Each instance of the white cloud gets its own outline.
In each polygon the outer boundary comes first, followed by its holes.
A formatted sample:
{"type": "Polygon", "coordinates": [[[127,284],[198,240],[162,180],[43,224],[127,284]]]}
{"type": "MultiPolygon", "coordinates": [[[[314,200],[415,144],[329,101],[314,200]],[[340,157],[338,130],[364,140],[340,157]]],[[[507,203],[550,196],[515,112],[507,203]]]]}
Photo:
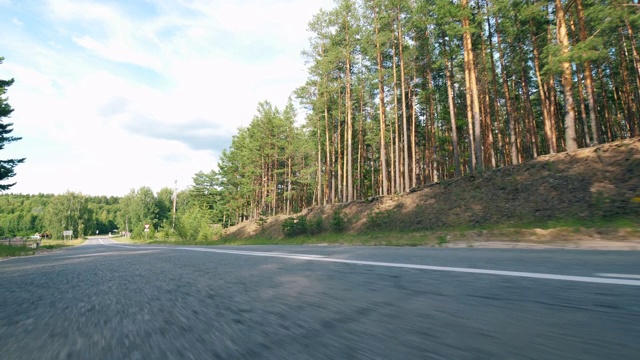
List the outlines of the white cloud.
{"type": "Polygon", "coordinates": [[[13,23],[18,26],[22,26],[23,24],[24,23],[17,18],[18,17],[13,17],[11,21],[13,23]]]}
{"type": "MultiPolygon", "coordinates": [[[[12,54],[0,68],[0,78],[16,77],[16,84],[9,89],[10,102],[16,110],[12,118],[16,134],[25,139],[7,147],[1,157],[27,157],[27,162],[17,168],[16,185],[11,191],[24,193],[78,191],[90,194],[122,195],[132,188],[151,186],[154,190],[171,185],[177,177],[180,187],[188,186],[195,172],[214,168],[220,148],[239,127],[250,122],[259,101],[266,100],[283,107],[294,87],[304,84],[305,74],[300,52],[306,45],[306,24],[319,8],[331,6],[331,1],[252,0],[239,2],[188,0],[151,0],[156,7],[155,12],[141,16],[125,6],[136,6],[137,2],[108,4],[95,1],[47,0],[48,7],[33,7],[35,15],[49,19],[39,31],[49,34],[44,40],[25,32],[17,32],[0,40],[0,48],[12,49],[12,54]],[[211,147],[204,149],[211,138],[211,147]]],[[[15,31],[0,24],[0,31],[15,31]]],[[[27,17],[21,17],[28,24],[32,24],[27,17]]]]}

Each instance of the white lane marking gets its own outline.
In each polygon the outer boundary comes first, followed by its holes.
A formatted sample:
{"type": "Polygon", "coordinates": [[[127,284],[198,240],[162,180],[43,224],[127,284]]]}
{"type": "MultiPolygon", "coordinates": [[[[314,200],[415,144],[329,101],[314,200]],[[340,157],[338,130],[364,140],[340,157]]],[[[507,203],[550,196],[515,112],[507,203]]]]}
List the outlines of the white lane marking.
{"type": "Polygon", "coordinates": [[[105,245],[105,244],[102,239],[99,239],[99,242],[104,245],[105,245]]]}
{"type": "Polygon", "coordinates": [[[149,249],[170,249],[172,248],[166,247],[162,247],[144,246],[145,247],[139,246],[135,246],[121,245],[113,243],[108,243],[110,244],[104,244],[108,246],[117,247],[131,249],[136,249],[140,250],[149,249]]]}
{"type": "Polygon", "coordinates": [[[427,270],[482,274],[518,277],[579,282],[609,284],[623,285],[640,286],[640,280],[619,279],[595,277],[563,275],[540,273],[509,271],[468,268],[463,268],[425,265],[381,262],[352,260],[321,257],[314,257],[306,255],[294,254],[281,254],[275,253],[215,249],[180,247],[176,249],[195,251],[223,253],[254,256],[275,257],[290,258],[294,259],[340,263],[363,265],[378,266],[427,270]]]}
{"type": "Polygon", "coordinates": [[[624,274],[604,273],[597,273],[596,276],[604,277],[621,278],[636,279],[640,279],[640,275],[630,274],[624,274]]]}
{"type": "Polygon", "coordinates": [[[147,249],[174,249],[191,251],[210,252],[251,256],[270,257],[275,257],[304,260],[351,264],[415,269],[480,274],[519,277],[552,280],[572,281],[577,282],[623,285],[640,286],[640,280],[598,277],[579,276],[552,274],[496,270],[437,266],[413,264],[395,263],[366,261],[330,258],[319,255],[270,252],[263,252],[236,250],[184,247],[153,247],[147,246],[143,247],[122,245],[108,244],[110,246],[126,248],[147,249]]]}
{"type": "Polygon", "coordinates": [[[322,255],[308,254],[284,253],[278,252],[262,252],[254,251],[232,250],[201,248],[180,247],[176,249],[209,252],[225,253],[245,255],[259,256],[274,257],[299,258],[314,258],[324,258],[327,257],[322,255]]]}
{"type": "Polygon", "coordinates": [[[136,255],[140,254],[157,252],[157,250],[142,250],[140,251],[122,251],[106,252],[94,253],[77,255],[67,256],[64,257],[65,259],[70,258],[95,257],[96,256],[109,256],[118,255],[116,256],[125,255],[131,255],[135,254],[136,255]]]}
{"type": "Polygon", "coordinates": [[[308,254],[282,253],[280,252],[263,252],[249,251],[231,250],[215,249],[201,248],[179,247],[174,248],[170,247],[163,247],[143,246],[145,247],[111,244],[106,244],[110,246],[133,249],[168,249],[166,250],[174,249],[187,250],[209,252],[227,253],[236,254],[247,255],[262,256],[281,257],[285,257],[289,258],[292,257],[317,258],[321,258],[326,257],[322,255],[308,254]]]}

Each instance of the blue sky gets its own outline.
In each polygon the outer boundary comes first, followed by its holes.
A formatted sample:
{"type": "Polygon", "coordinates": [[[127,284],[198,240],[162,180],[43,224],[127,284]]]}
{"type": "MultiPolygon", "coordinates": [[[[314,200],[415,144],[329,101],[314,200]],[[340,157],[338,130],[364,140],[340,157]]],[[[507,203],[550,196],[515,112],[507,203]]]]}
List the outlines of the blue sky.
{"type": "Polygon", "coordinates": [[[333,5],[331,0],[48,0],[0,0],[0,53],[5,59],[0,68],[0,79],[16,78],[8,92],[9,102],[15,110],[10,120],[14,125],[14,134],[24,139],[8,146],[0,154],[0,158],[26,157],[27,161],[18,167],[12,193],[62,193],[68,190],[91,195],[123,195],[133,188],[149,186],[156,191],[177,181],[179,188],[187,188],[195,172],[214,170],[219,153],[228,146],[238,127],[249,123],[259,101],[268,100],[282,108],[293,89],[305,83],[306,73],[301,51],[307,46],[307,23],[321,8],[330,9],[333,5]]]}

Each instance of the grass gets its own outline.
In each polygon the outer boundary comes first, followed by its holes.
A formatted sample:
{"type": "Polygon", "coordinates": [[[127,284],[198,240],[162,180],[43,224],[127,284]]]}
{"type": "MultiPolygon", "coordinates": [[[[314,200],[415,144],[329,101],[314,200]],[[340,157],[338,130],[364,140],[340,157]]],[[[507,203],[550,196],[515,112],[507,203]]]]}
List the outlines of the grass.
{"type": "Polygon", "coordinates": [[[31,255],[35,254],[35,250],[31,248],[24,246],[11,246],[3,244],[0,244],[0,258],[20,256],[31,255]]]}
{"type": "Polygon", "coordinates": [[[258,235],[251,238],[243,239],[224,237],[218,240],[198,241],[178,239],[131,239],[119,238],[118,241],[146,244],[197,245],[309,245],[317,244],[354,246],[358,245],[375,246],[428,246],[433,247],[446,246],[454,243],[467,242],[467,247],[473,247],[468,242],[474,239],[489,239],[497,241],[526,241],[522,235],[528,235],[529,242],[536,237],[536,230],[545,230],[558,229],[563,234],[586,234],[594,231],[605,230],[625,230],[627,234],[640,236],[640,219],[617,217],[619,218],[589,220],[583,219],[567,219],[532,221],[527,222],[493,225],[449,227],[435,230],[417,230],[407,231],[375,228],[359,233],[340,233],[328,231],[315,235],[303,235],[291,237],[271,237],[258,235]]]}
{"type": "Polygon", "coordinates": [[[358,234],[346,233],[325,233],[313,236],[303,236],[279,238],[265,238],[257,237],[246,239],[234,239],[224,238],[215,243],[218,245],[306,245],[315,244],[338,245],[345,245],[354,246],[358,245],[377,246],[438,246],[438,237],[442,234],[439,232],[400,232],[378,231],[358,234]]]}
{"type": "Polygon", "coordinates": [[[42,240],[40,249],[41,248],[45,248],[50,249],[67,247],[71,246],[75,246],[83,244],[86,241],[83,239],[75,239],[73,240],[42,240]]]}
{"type": "Polygon", "coordinates": [[[78,239],[74,240],[67,241],[59,240],[42,240],[40,247],[36,250],[28,246],[11,246],[3,244],[0,244],[0,258],[9,257],[24,256],[35,255],[39,251],[45,249],[49,250],[63,248],[73,246],[81,245],[86,240],[82,239],[78,239]]]}

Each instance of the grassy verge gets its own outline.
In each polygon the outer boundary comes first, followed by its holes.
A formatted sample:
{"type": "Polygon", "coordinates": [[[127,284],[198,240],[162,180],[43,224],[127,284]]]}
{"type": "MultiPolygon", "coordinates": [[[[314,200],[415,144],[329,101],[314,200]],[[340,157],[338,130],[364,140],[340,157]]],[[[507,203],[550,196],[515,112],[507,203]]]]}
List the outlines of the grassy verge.
{"type": "Polygon", "coordinates": [[[74,240],[42,240],[40,248],[50,249],[61,248],[72,246],[82,245],[86,241],[83,239],[76,239],[74,240]]]}
{"type": "Polygon", "coordinates": [[[144,244],[199,245],[315,245],[319,244],[355,246],[359,245],[372,246],[429,246],[433,247],[448,246],[454,244],[472,246],[475,242],[490,241],[494,242],[555,243],[569,242],[582,239],[596,239],[617,240],[640,239],[640,219],[617,218],[615,219],[587,220],[573,219],[528,222],[516,224],[503,224],[487,226],[461,227],[433,230],[415,230],[409,231],[387,230],[372,230],[359,233],[339,233],[327,231],[316,235],[302,235],[291,237],[270,237],[259,234],[250,238],[241,239],[228,237],[217,240],[199,241],[172,239],[134,239],[120,238],[116,241],[144,244]]]}
{"type": "Polygon", "coordinates": [[[35,250],[31,248],[24,246],[11,246],[3,244],[0,244],[0,258],[20,256],[31,255],[35,254],[35,250]]]}
{"type": "Polygon", "coordinates": [[[0,258],[8,257],[25,256],[34,255],[44,250],[51,250],[73,246],[81,245],[84,241],[84,239],[78,239],[69,241],[57,240],[43,240],[40,247],[37,249],[32,248],[28,246],[12,246],[0,244],[0,258]]]}

